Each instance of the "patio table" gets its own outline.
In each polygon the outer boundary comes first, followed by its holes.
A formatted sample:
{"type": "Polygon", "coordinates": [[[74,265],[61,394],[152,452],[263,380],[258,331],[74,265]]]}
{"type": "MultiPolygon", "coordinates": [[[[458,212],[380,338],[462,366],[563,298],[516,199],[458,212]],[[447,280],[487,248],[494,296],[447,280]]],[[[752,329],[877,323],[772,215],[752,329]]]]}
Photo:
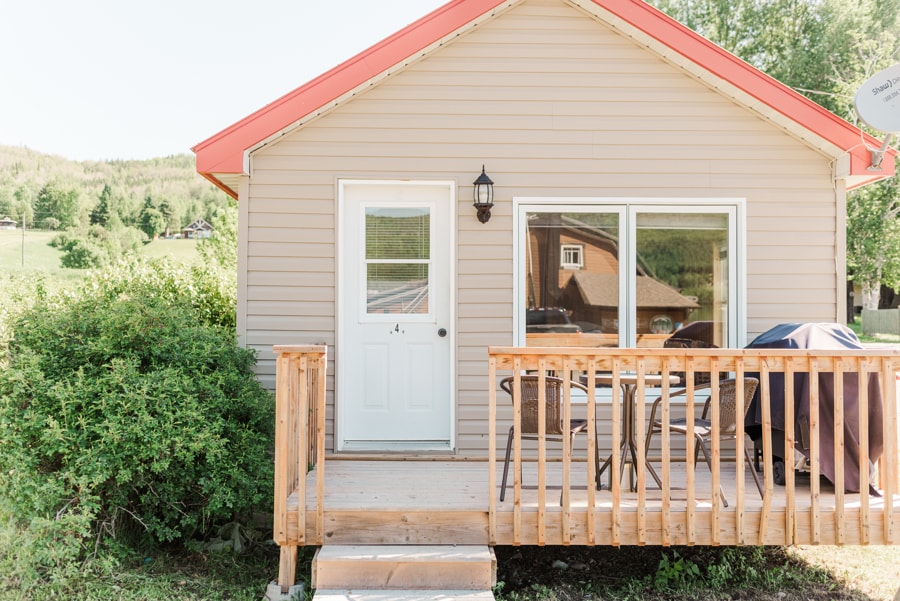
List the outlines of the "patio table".
{"type": "MultiPolygon", "coordinates": [[[[619,374],[619,383],[623,393],[623,431],[620,446],[622,460],[620,464],[620,480],[624,473],[626,458],[630,453],[631,459],[629,473],[631,491],[636,490],[635,477],[637,470],[637,445],[644,442],[635,440],[635,429],[634,416],[635,394],[638,383],[637,373],[631,372],[624,372],[619,374]]],[[[663,374],[644,374],[643,383],[645,387],[660,387],[663,382],[663,374]]],[[[603,385],[612,386],[614,376],[610,373],[602,373],[595,376],[595,385],[603,385]]],[[[598,483],[602,474],[611,464],[613,454],[611,453],[597,473],[598,483]]],[[[651,464],[645,461],[645,465],[657,482],[660,480],[651,464]]],[[[681,380],[676,376],[669,375],[669,385],[676,385],[681,380]]],[[[586,383],[587,379],[584,375],[581,380],[586,383]]]]}

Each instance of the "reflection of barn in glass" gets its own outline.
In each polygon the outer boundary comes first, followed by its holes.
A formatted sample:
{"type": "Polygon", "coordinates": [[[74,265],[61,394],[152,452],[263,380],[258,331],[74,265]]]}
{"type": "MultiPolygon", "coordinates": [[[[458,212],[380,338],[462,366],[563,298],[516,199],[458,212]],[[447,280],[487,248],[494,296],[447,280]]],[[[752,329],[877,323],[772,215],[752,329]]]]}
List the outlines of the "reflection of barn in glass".
{"type": "MultiPolygon", "coordinates": [[[[759,335],[747,348],[839,350],[864,348],[852,331],[840,324],[814,324],[780,324],[759,335]]],[[[857,373],[843,373],[843,419],[844,483],[846,491],[859,492],[860,457],[859,392],[857,373]]],[[[819,373],[817,389],[819,409],[819,456],[821,472],[831,483],[835,480],[834,437],[835,409],[834,373],[823,371],[819,373]]],[[[786,453],[784,442],[785,428],[785,378],[782,372],[771,372],[769,377],[773,456],[773,473],[776,483],[784,485],[784,470],[795,463],[792,453],[786,453]]],[[[795,448],[808,460],[810,456],[810,377],[808,373],[794,373],[794,432],[795,448]]],[[[882,397],[877,374],[871,373],[866,386],[868,435],[869,474],[883,451],[883,412],[882,397]]],[[[757,456],[761,455],[763,432],[759,389],[748,410],[745,421],[745,432],[753,438],[757,456]]],[[[747,374],[758,378],[760,374],[747,374]]]]}
{"type": "MultiPolygon", "coordinates": [[[[586,332],[619,333],[619,257],[617,215],[605,216],[607,222],[587,223],[583,219],[603,219],[595,215],[578,215],[555,213],[529,214],[526,258],[527,307],[563,307],[568,311],[571,321],[578,324],[586,332]]],[[[649,270],[639,261],[636,270],[637,334],[668,334],[688,320],[690,314],[701,306],[694,299],[683,295],[677,290],[653,277],[649,270]]]]}
{"type": "MultiPolygon", "coordinates": [[[[675,325],[686,321],[691,312],[699,307],[697,302],[680,294],[677,290],[647,276],[636,276],[637,326],[637,334],[653,333],[666,334],[675,329],[675,325]]],[[[613,275],[579,272],[572,276],[562,294],[563,304],[588,321],[601,324],[602,330],[606,332],[616,332],[618,316],[618,276],[613,275]]]]}

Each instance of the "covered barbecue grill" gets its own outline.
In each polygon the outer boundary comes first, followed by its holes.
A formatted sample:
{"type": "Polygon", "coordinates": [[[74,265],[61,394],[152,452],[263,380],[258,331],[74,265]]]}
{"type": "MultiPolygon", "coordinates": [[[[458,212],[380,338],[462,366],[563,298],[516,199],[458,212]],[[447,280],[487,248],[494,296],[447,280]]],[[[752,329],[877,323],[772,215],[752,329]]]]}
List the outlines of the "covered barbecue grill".
{"type": "MultiPolygon", "coordinates": [[[[855,334],[844,325],[829,323],[780,324],[759,335],[747,348],[838,350],[864,348],[855,334]]],[[[844,422],[844,485],[847,492],[859,492],[859,410],[858,377],[855,372],[843,374],[844,422]]],[[[818,384],[819,400],[819,455],[822,474],[834,483],[834,380],[831,372],[820,372],[818,384]]],[[[783,469],[793,467],[793,453],[785,453],[784,444],[785,418],[784,373],[771,372],[769,385],[770,389],[774,470],[776,483],[783,484],[783,469]]],[[[868,454],[870,465],[866,466],[871,476],[872,466],[881,455],[883,448],[883,409],[881,392],[877,375],[871,373],[868,380],[868,454]]],[[[794,373],[794,436],[796,449],[809,460],[809,406],[810,378],[808,373],[794,373]]],[[[758,457],[761,452],[763,432],[760,393],[758,389],[747,413],[744,429],[754,441],[758,457]]]]}

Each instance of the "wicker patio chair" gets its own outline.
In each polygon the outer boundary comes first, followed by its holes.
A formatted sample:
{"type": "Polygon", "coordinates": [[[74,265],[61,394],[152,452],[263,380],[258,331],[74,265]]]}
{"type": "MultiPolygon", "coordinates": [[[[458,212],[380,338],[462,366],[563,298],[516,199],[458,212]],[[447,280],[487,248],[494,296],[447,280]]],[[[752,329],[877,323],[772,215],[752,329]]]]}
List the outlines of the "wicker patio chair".
{"type": "MultiPolygon", "coordinates": [[[[664,348],[704,349],[705,348],[718,348],[718,346],[701,340],[682,338],[671,337],[664,341],[664,348]]],[[[711,380],[711,373],[699,371],[694,373],[694,381],[695,385],[708,384],[711,380]]],[[[681,385],[685,385],[686,380],[684,372],[672,372],[672,375],[678,376],[681,385]]]]}
{"type": "MultiPolygon", "coordinates": [[[[732,379],[719,381],[719,430],[720,440],[735,440],[739,435],[744,436],[743,427],[744,417],[758,385],[758,380],[754,378],[743,378],[744,406],[739,412],[736,406],[737,380],[732,379]]],[[[701,450],[708,467],[712,470],[708,444],[712,441],[712,423],[708,419],[712,397],[710,396],[705,403],[701,419],[694,418],[694,437],[696,441],[694,459],[695,467],[701,450]]],[[[662,421],[656,418],[657,409],[663,397],[659,397],[653,402],[645,447],[648,453],[653,433],[661,432],[663,425],[662,421]]],[[[676,418],[669,421],[668,428],[670,432],[687,435],[687,418],[676,418]]],[[[755,469],[748,446],[744,445],[744,453],[760,495],[764,496],[763,486],[755,469]]],[[[720,490],[724,506],[728,507],[728,500],[720,483],[720,490]]],[[[669,395],[670,400],[674,397],[686,395],[686,390],[681,390],[669,395]]],[[[695,391],[712,388],[710,383],[694,387],[695,391]]],[[[657,478],[657,483],[661,488],[661,483],[657,478]]]]}
{"type": "MultiPolygon", "coordinates": [[[[545,437],[547,441],[568,442],[573,449],[577,433],[587,433],[587,419],[571,419],[567,428],[563,421],[563,409],[564,391],[566,387],[587,392],[587,387],[577,382],[564,380],[557,377],[546,376],[545,380],[546,396],[546,414],[545,437]]],[[[535,375],[521,375],[521,439],[526,440],[538,440],[538,409],[539,377],[535,375]]],[[[514,435],[515,426],[511,426],[509,430],[500,495],[500,502],[504,501],[514,435]]],[[[500,383],[500,387],[513,398],[514,377],[506,377],[500,383]]],[[[594,459],[595,467],[599,465],[599,451],[596,451],[594,459]]]]}

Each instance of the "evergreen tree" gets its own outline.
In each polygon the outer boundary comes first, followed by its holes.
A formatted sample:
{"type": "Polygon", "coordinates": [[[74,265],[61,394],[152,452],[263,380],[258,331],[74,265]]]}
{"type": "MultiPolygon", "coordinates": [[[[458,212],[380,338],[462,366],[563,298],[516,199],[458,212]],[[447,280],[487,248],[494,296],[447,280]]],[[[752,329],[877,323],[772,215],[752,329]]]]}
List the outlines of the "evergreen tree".
{"type": "Polygon", "coordinates": [[[38,193],[35,205],[35,211],[39,220],[56,219],[60,228],[68,228],[80,225],[83,211],[80,192],[76,189],[64,189],[54,183],[47,183],[38,193]]]}
{"type": "Polygon", "coordinates": [[[97,225],[106,226],[110,218],[112,191],[109,184],[105,184],[99,198],[98,204],[94,208],[90,215],[90,225],[97,225]]]}
{"type": "Polygon", "coordinates": [[[152,197],[149,194],[145,199],[143,208],[140,215],[140,223],[139,228],[151,239],[155,238],[158,234],[167,230],[167,221],[163,214],[154,204],[152,197]]]}

